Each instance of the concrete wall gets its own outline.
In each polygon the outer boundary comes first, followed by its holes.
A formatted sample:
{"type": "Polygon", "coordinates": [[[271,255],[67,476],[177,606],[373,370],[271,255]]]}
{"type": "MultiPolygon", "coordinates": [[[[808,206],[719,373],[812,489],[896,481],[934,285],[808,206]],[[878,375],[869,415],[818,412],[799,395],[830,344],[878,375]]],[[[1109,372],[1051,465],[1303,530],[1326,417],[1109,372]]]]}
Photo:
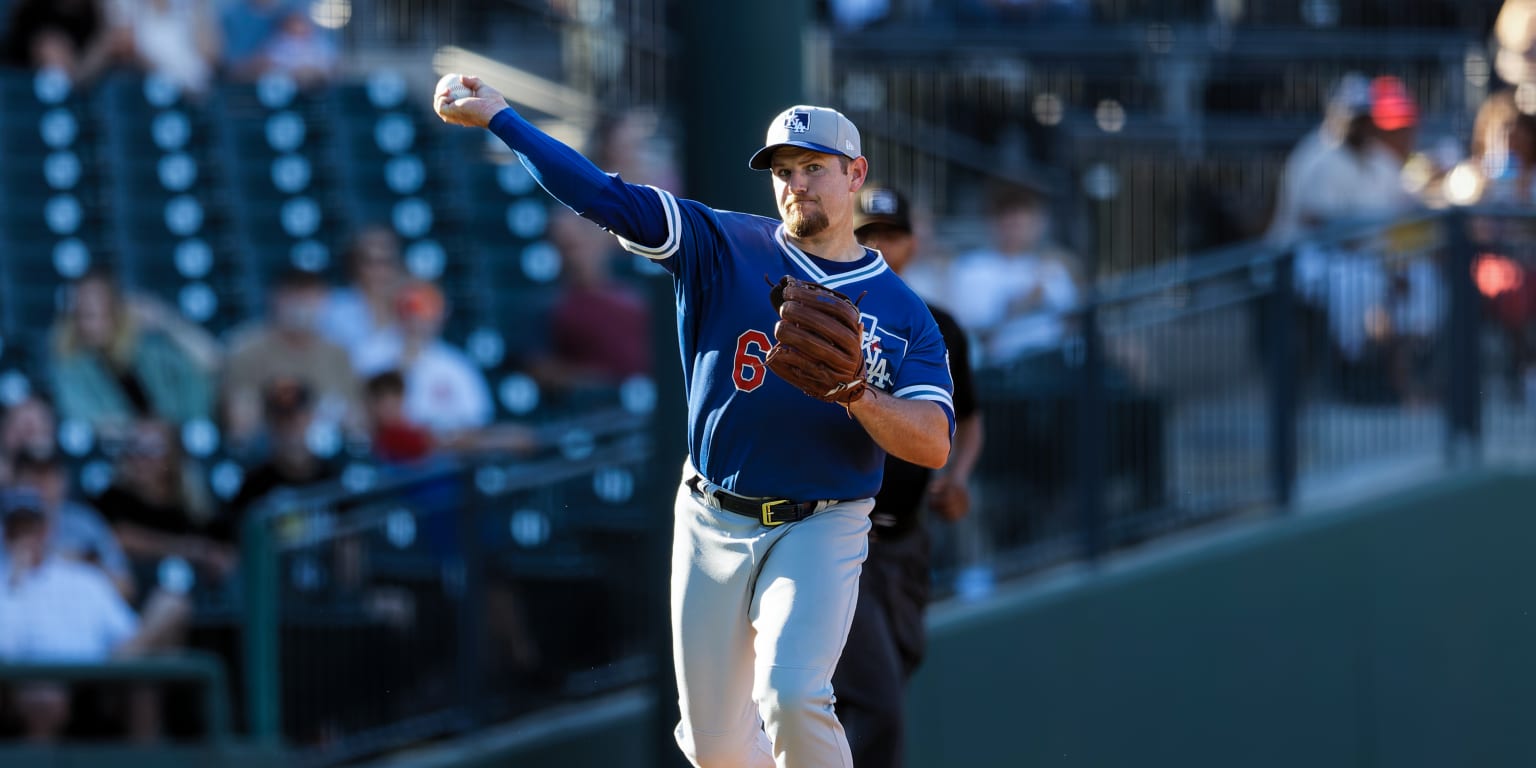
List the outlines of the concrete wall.
{"type": "Polygon", "coordinates": [[[931,658],[914,682],[911,701],[913,766],[1311,766],[1536,766],[1536,556],[1536,477],[1480,473],[1441,482],[1348,511],[1278,520],[1172,556],[1157,557],[1000,598],[987,606],[935,612],[931,658]]]}

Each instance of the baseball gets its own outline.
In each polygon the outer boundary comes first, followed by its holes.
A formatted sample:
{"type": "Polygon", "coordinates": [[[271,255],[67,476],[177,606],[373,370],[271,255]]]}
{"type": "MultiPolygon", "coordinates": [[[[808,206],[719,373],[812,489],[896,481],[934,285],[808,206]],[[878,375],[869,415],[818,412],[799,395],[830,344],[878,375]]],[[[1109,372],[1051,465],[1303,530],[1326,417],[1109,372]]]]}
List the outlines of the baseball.
{"type": "Polygon", "coordinates": [[[452,101],[473,97],[473,92],[462,84],[462,75],[458,73],[447,73],[437,82],[436,93],[441,94],[447,91],[452,101]]]}

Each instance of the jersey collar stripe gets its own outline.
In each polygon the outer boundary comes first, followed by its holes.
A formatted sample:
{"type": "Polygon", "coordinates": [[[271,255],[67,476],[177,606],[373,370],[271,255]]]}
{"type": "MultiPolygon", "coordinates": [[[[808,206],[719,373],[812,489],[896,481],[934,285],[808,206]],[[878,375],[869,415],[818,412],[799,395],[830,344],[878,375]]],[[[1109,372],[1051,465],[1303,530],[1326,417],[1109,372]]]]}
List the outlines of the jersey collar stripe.
{"type": "Polygon", "coordinates": [[[837,288],[858,281],[874,277],[885,271],[887,267],[882,257],[877,254],[875,260],[870,264],[856,270],[829,278],[825,283],[826,287],[837,288]]]}
{"type": "Polygon", "coordinates": [[[887,269],[883,256],[876,251],[876,257],[870,264],[853,271],[836,275],[829,275],[812,261],[810,257],[787,240],[786,228],[780,223],[774,234],[776,240],[787,256],[816,281],[830,288],[834,288],[854,282],[876,276],[887,269]]]}
{"type": "Polygon", "coordinates": [[[653,260],[663,260],[676,253],[680,244],[681,218],[676,199],[670,192],[652,186],[648,187],[656,192],[660,198],[667,221],[668,239],[660,245],[653,247],[641,245],[617,236],[621,245],[626,251],[640,255],[653,260]]]}
{"type": "Polygon", "coordinates": [[[829,280],[829,276],[811,260],[809,256],[788,241],[785,227],[782,223],[774,230],[774,238],[786,255],[811,277],[816,282],[825,284],[829,280]]]}

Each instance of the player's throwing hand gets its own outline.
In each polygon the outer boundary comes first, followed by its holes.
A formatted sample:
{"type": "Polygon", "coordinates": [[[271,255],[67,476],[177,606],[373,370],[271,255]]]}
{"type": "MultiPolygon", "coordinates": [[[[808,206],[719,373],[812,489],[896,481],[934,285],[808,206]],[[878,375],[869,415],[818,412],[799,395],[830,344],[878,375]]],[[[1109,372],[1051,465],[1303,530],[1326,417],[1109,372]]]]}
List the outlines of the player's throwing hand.
{"type": "Polygon", "coordinates": [[[470,96],[455,99],[450,87],[446,86],[439,89],[433,94],[433,107],[437,115],[447,124],[478,128],[485,128],[495,114],[509,107],[505,97],[498,91],[475,76],[463,75],[460,83],[470,91],[470,96]]]}

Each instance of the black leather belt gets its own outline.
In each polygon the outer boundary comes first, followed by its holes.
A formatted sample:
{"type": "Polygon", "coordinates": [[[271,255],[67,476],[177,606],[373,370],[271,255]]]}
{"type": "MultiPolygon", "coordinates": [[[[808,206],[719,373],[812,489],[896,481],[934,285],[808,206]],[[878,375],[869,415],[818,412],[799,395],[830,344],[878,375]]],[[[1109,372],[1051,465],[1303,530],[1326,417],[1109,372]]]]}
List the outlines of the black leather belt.
{"type": "Polygon", "coordinates": [[[705,490],[705,480],[699,475],[695,474],[688,479],[687,484],[689,488],[703,496],[712,497],[721,509],[758,520],[763,526],[772,527],[805,519],[816,513],[821,501],[796,502],[780,498],[748,497],[735,494],[722,488],[711,491],[705,490]]]}

